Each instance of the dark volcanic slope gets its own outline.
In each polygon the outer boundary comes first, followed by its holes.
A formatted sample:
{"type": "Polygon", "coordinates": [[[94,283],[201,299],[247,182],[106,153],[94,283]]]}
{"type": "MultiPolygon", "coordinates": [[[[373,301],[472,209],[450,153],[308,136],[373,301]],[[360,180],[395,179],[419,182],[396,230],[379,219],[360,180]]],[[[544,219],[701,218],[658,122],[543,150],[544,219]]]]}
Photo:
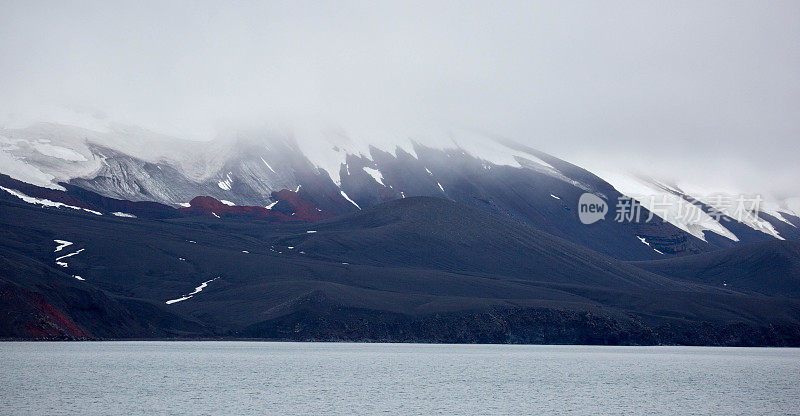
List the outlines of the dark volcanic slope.
{"type": "Polygon", "coordinates": [[[649,274],[608,257],[556,237],[484,211],[439,198],[429,197],[417,197],[391,201],[370,209],[305,228],[315,232],[303,232],[278,240],[279,246],[291,246],[315,257],[378,266],[411,267],[441,270],[452,272],[478,273],[519,278],[529,281],[621,289],[638,288],[661,289],[668,288],[675,289],[676,283],[649,274]]]}
{"type": "Polygon", "coordinates": [[[67,209],[44,208],[0,198],[0,281],[4,301],[0,337],[149,337],[194,336],[253,337],[277,339],[335,339],[450,342],[673,343],[741,345],[794,345],[800,343],[798,300],[743,294],[656,275],[491,214],[437,198],[411,198],[379,205],[348,216],[311,225],[271,223],[241,218],[190,217],[166,219],[120,218],[67,209]],[[56,253],[55,238],[75,243],[56,253]],[[67,267],[55,265],[57,256],[78,253],[63,260],[67,267]]]}
{"type": "Polygon", "coordinates": [[[185,319],[145,301],[111,295],[93,285],[88,285],[76,279],[67,271],[63,271],[4,247],[0,247],[0,337],[26,338],[77,339],[102,336],[118,338],[139,337],[154,338],[204,334],[209,333],[202,324],[190,319],[185,319]]]}
{"type": "Polygon", "coordinates": [[[645,269],[662,275],[739,291],[749,291],[758,293],[796,298],[800,297],[800,242],[773,240],[701,254],[664,260],[631,263],[645,269]]]}

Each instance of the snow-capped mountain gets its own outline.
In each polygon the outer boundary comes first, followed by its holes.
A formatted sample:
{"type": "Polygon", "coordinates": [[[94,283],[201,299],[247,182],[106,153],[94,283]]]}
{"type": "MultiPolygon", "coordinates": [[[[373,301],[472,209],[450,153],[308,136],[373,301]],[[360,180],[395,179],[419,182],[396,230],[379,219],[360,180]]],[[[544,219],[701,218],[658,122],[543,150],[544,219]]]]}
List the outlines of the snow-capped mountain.
{"type": "Polygon", "coordinates": [[[33,185],[60,190],[67,184],[107,197],[130,201],[151,201],[185,208],[196,196],[210,196],[228,205],[257,206],[293,217],[302,209],[306,218],[325,218],[353,212],[384,202],[414,196],[436,196],[504,215],[518,222],[622,259],[649,259],[700,252],[743,243],[777,238],[800,240],[800,219],[785,201],[765,201],[758,216],[737,217],[729,208],[706,198],[707,194],[692,193],[677,185],[625,175],[596,174],[542,152],[508,141],[466,131],[429,133],[409,137],[371,137],[334,131],[299,134],[240,132],[208,142],[196,142],[165,137],[140,129],[112,125],[105,132],[52,124],[38,124],[22,129],[0,129],[0,173],[33,185]],[[608,200],[610,212],[604,220],[587,226],[579,221],[577,209],[580,196],[588,192],[608,200]],[[626,196],[634,197],[644,208],[637,220],[614,221],[615,202],[626,196]]]}
{"type": "Polygon", "coordinates": [[[2,170],[0,183],[0,337],[50,339],[183,337],[451,342],[504,342],[762,345],[799,346],[797,278],[799,246],[796,226],[800,219],[783,206],[768,206],[760,219],[735,220],[736,214],[718,201],[675,184],[644,178],[601,176],[552,156],[509,141],[454,135],[446,146],[413,140],[398,146],[362,145],[347,139],[307,150],[293,136],[238,135],[205,143],[171,140],[165,144],[156,136],[134,129],[95,131],[41,124],[27,129],[2,131],[2,170]],[[587,196],[607,204],[604,219],[587,225],[581,219],[579,201],[587,196]],[[616,221],[614,209],[629,194],[644,206],[636,219],[616,221]]]}

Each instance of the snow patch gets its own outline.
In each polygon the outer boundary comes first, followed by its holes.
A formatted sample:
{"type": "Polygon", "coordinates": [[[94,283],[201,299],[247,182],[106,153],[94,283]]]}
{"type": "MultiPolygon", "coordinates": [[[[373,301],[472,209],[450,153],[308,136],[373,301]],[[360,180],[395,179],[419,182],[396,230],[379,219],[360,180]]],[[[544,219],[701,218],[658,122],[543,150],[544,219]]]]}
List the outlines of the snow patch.
{"type": "Polygon", "coordinates": [[[274,173],[276,173],[276,172],[270,165],[263,157],[261,157],[261,161],[268,167],[268,169],[274,173]]]}
{"type": "Polygon", "coordinates": [[[214,212],[212,212],[212,215],[217,218],[218,218],[219,220],[220,216],[214,212]]]}
{"type": "Polygon", "coordinates": [[[102,213],[92,210],[49,200],[48,199],[32,197],[25,194],[19,191],[12,189],[7,188],[0,186],[0,190],[1,189],[27,203],[32,204],[58,208],[64,207],[73,209],[77,210],[81,210],[92,213],[96,215],[102,215],[102,213]]]}
{"type": "Polygon", "coordinates": [[[309,234],[317,233],[317,231],[315,230],[307,230],[306,233],[309,234]]]}
{"type": "Polygon", "coordinates": [[[171,300],[166,301],[165,303],[169,305],[172,304],[186,300],[192,297],[193,296],[185,296],[183,297],[171,300]]]}
{"type": "Polygon", "coordinates": [[[270,210],[280,201],[275,201],[271,203],[268,205],[264,207],[269,210],[270,210]]]}
{"type": "Polygon", "coordinates": [[[305,123],[301,126],[296,126],[292,132],[299,149],[319,171],[325,170],[335,184],[341,186],[340,172],[343,172],[342,166],[347,164],[347,155],[352,155],[369,158],[373,148],[398,156],[398,149],[417,157],[411,137],[418,136],[412,130],[401,133],[395,128],[386,128],[382,126],[377,129],[365,126],[351,126],[345,129],[332,127],[323,123],[305,123]]]}
{"type": "Polygon", "coordinates": [[[81,281],[85,281],[85,279],[78,275],[73,275],[72,277],[76,279],[81,281]]]}
{"type": "Polygon", "coordinates": [[[638,178],[632,175],[612,172],[594,172],[600,177],[616,188],[619,192],[638,201],[644,207],[665,221],[706,242],[704,231],[710,231],[734,241],[739,241],[738,237],[705,212],[698,206],[690,203],[670,188],[656,182],[638,178]]]}
{"type": "Polygon", "coordinates": [[[19,191],[0,186],[0,190],[1,189],[22,200],[27,203],[40,205],[59,208],[64,207],[80,210],[82,208],[78,207],[69,205],[59,202],[57,202],[42,198],[31,197],[19,191]]]}
{"type": "Polygon", "coordinates": [[[58,244],[59,245],[55,248],[54,252],[56,252],[60,251],[64,248],[73,244],[74,243],[64,240],[59,240],[55,239],[57,240],[52,240],[58,244]]]}
{"type": "Polygon", "coordinates": [[[362,169],[368,174],[377,182],[381,185],[385,186],[383,179],[382,173],[379,170],[368,167],[363,167],[362,169]]]}
{"type": "Polygon", "coordinates": [[[224,189],[222,190],[230,191],[231,189],[232,182],[233,182],[231,177],[230,172],[226,175],[226,179],[222,181],[219,181],[218,184],[219,188],[224,189]]]}
{"type": "Polygon", "coordinates": [[[742,223],[753,229],[772,236],[777,239],[784,240],[772,224],[765,219],[755,214],[747,212],[736,212],[741,208],[747,208],[747,205],[741,206],[738,198],[751,199],[743,195],[735,196],[733,192],[726,194],[717,194],[706,192],[702,192],[702,189],[683,184],[680,189],[672,188],[673,192],[688,196],[699,201],[708,206],[712,207],[714,210],[742,223]]]}
{"type": "Polygon", "coordinates": [[[774,208],[771,204],[764,202],[760,208],[760,211],[767,214],[772,216],[783,222],[792,226],[798,229],[797,225],[794,224],[785,217],[782,214],[797,215],[790,212],[787,212],[788,210],[781,211],[780,208],[774,208]]]}
{"type": "Polygon", "coordinates": [[[202,283],[201,285],[195,288],[193,292],[189,293],[190,296],[194,295],[200,292],[206,287],[209,285],[207,284],[215,280],[219,279],[219,277],[217,277],[215,278],[202,283]]]}
{"type": "Polygon", "coordinates": [[[652,247],[650,243],[646,241],[646,239],[637,235],[636,237],[644,244],[651,248],[656,252],[663,255],[664,253],[652,247]]]}
{"type": "Polygon", "coordinates": [[[78,254],[84,251],[85,249],[82,248],[72,253],[64,255],[55,259],[58,261],[59,261],[65,258],[67,258],[78,254]]]}
{"type": "Polygon", "coordinates": [[[561,198],[553,194],[550,194],[551,197],[555,199],[560,200],[561,198]]]}
{"type": "Polygon", "coordinates": [[[361,210],[360,206],[355,202],[342,190],[340,190],[340,194],[348,201],[354,205],[360,210],[361,210]]]}
{"type": "Polygon", "coordinates": [[[65,268],[69,266],[66,262],[60,261],[67,258],[78,254],[84,251],[86,249],[80,249],[75,252],[68,254],[62,256],[55,259],[55,263],[60,266],[65,268]]]}
{"type": "Polygon", "coordinates": [[[220,200],[220,202],[226,205],[231,206],[236,206],[236,204],[230,201],[226,200],[222,199],[224,200],[220,200]]]}
{"type": "Polygon", "coordinates": [[[119,217],[133,218],[137,218],[135,215],[127,213],[121,212],[112,212],[112,215],[119,217]]]}
{"type": "Polygon", "coordinates": [[[178,205],[185,208],[191,207],[191,204],[188,202],[184,202],[186,203],[177,203],[177,205],[178,205]]]}
{"type": "Polygon", "coordinates": [[[445,192],[444,188],[442,187],[441,183],[437,182],[438,187],[439,187],[442,192],[445,192]]]}
{"type": "Polygon", "coordinates": [[[208,286],[208,283],[212,282],[220,278],[219,276],[217,277],[201,283],[201,285],[196,287],[193,292],[176,299],[166,301],[165,303],[168,305],[183,301],[191,298],[198,293],[208,286]]]}

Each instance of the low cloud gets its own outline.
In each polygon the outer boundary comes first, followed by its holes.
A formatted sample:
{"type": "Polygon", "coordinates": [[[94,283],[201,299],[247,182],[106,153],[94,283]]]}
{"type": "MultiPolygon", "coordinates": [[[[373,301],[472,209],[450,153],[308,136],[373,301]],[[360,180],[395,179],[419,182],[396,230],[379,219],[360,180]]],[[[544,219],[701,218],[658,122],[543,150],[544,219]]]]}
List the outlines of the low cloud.
{"type": "Polygon", "coordinates": [[[0,21],[0,121],[7,126],[40,119],[80,123],[123,122],[178,136],[208,138],[232,126],[265,123],[326,123],[368,131],[372,128],[412,132],[428,124],[476,129],[507,137],[590,167],[623,166],[710,183],[727,182],[744,188],[780,194],[800,189],[800,163],[796,162],[800,132],[800,2],[553,3],[549,4],[465,2],[399,2],[380,4],[357,2],[257,2],[231,5],[214,2],[59,3],[18,1],[6,3],[0,21]]]}

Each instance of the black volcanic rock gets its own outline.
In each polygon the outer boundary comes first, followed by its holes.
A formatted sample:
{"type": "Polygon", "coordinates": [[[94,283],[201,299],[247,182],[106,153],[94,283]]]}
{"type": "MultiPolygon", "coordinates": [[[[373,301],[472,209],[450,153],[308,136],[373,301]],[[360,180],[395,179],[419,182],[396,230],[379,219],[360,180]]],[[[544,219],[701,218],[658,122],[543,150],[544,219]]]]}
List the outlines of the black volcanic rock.
{"type": "Polygon", "coordinates": [[[677,343],[719,345],[799,345],[800,300],[731,290],[654,274],[482,210],[436,198],[409,198],[374,206],[357,213],[316,223],[273,223],[237,216],[218,218],[197,216],[163,219],[133,219],[85,214],[69,209],[43,208],[10,199],[0,199],[0,285],[5,305],[0,318],[0,338],[154,338],[219,336],[233,338],[424,341],[439,342],[502,342],[636,344],[677,343]],[[75,243],[56,254],[55,238],[75,243]],[[54,264],[57,256],[70,253],[66,268],[54,264]]]}

